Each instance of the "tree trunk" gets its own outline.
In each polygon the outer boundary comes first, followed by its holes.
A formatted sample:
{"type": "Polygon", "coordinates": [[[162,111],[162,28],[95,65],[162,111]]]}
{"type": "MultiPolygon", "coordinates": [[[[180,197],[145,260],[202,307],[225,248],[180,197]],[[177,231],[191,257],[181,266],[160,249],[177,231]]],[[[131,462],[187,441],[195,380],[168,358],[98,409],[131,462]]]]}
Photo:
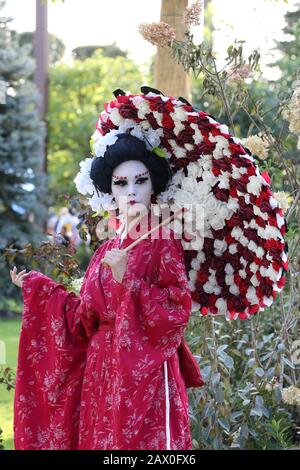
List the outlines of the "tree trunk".
{"type": "MultiPolygon", "coordinates": [[[[47,174],[47,138],[46,116],[48,105],[48,39],[47,18],[48,9],[47,0],[36,0],[36,27],[34,41],[34,54],[36,62],[35,77],[35,82],[41,97],[38,107],[40,118],[44,123],[46,131],[41,150],[41,159],[40,170],[43,175],[47,174]]],[[[34,223],[39,225],[46,234],[47,227],[47,220],[45,216],[39,220],[33,220],[34,223]]],[[[44,205],[44,201],[41,205],[41,212],[44,205]]]]}
{"type": "MultiPolygon", "coordinates": [[[[181,96],[185,98],[189,101],[191,100],[191,83],[190,76],[183,69],[182,65],[178,64],[172,57],[169,47],[158,47],[155,59],[154,76],[154,87],[161,91],[165,94],[177,97],[181,96]]],[[[176,33],[176,38],[183,41],[184,37],[185,26],[183,20],[184,9],[188,6],[188,0],[161,0],[161,16],[160,21],[167,23],[175,29],[176,33]]]]}
{"type": "Polygon", "coordinates": [[[34,45],[34,50],[36,63],[35,80],[38,89],[41,95],[41,100],[39,104],[39,110],[40,116],[43,120],[47,111],[48,91],[48,42],[47,19],[47,2],[40,0],[36,0],[36,27],[34,45]]]}

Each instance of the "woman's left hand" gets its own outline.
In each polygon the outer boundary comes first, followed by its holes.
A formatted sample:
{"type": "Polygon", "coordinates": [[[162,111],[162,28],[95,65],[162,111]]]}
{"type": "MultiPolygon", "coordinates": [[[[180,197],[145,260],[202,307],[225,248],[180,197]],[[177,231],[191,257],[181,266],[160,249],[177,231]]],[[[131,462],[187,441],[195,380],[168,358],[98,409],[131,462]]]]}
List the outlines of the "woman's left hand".
{"type": "Polygon", "coordinates": [[[105,255],[103,259],[101,261],[102,264],[106,264],[110,266],[114,279],[120,283],[122,283],[122,280],[127,268],[127,251],[114,248],[112,250],[108,250],[105,255]]]}
{"type": "Polygon", "coordinates": [[[29,273],[30,272],[26,273],[26,269],[23,270],[18,273],[17,274],[17,270],[16,265],[10,272],[11,279],[14,284],[19,287],[22,288],[24,280],[28,275],[29,273]]]}

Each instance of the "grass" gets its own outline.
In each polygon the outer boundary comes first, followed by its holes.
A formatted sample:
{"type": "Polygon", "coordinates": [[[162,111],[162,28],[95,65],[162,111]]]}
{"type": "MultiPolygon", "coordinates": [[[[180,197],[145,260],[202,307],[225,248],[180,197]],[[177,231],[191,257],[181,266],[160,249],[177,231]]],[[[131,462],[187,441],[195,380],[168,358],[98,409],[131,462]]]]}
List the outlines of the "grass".
{"type": "MultiPolygon", "coordinates": [[[[6,355],[5,362],[2,366],[11,368],[16,371],[19,338],[21,323],[21,318],[19,319],[0,319],[0,341],[4,342],[6,355]]],[[[5,385],[0,384],[0,427],[3,431],[3,443],[5,450],[14,450],[13,437],[13,404],[14,392],[13,390],[7,391],[5,385]]]]}

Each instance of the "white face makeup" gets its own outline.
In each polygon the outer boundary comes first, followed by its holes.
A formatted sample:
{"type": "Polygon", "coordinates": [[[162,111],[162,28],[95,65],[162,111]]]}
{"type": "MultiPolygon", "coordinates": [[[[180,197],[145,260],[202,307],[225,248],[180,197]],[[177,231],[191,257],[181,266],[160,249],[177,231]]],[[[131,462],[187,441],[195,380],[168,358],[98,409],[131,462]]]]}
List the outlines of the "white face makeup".
{"type": "Polygon", "coordinates": [[[118,165],[114,170],[112,176],[112,183],[111,185],[112,193],[115,198],[118,207],[121,213],[129,220],[143,214],[148,211],[151,203],[151,195],[153,191],[152,183],[149,171],[145,165],[141,162],[136,160],[129,160],[118,165]],[[135,204],[130,204],[130,201],[135,201],[135,204]]]}

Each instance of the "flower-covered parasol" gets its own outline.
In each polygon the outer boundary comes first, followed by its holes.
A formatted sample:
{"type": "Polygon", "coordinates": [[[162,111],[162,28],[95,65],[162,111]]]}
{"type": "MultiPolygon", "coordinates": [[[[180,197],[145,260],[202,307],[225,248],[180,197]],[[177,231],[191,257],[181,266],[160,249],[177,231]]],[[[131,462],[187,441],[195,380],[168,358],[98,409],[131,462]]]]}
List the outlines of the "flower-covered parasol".
{"type": "MultiPolygon", "coordinates": [[[[282,210],[272,194],[269,175],[260,172],[250,151],[241,145],[241,141],[230,134],[226,125],[216,122],[213,117],[204,112],[197,110],[184,99],[163,95],[160,91],[147,87],[141,87],[142,94],[130,94],[118,89],[114,92],[116,99],[106,103],[97,123],[96,130],[92,137],[94,154],[99,157],[103,156],[108,145],[113,145],[119,132],[129,132],[147,143],[147,147],[163,158],[168,158],[174,176],[167,189],[157,197],[157,202],[169,205],[193,204],[203,206],[203,223],[202,238],[191,240],[183,234],[182,242],[185,249],[185,262],[194,306],[202,315],[213,314],[225,314],[228,319],[240,318],[245,319],[271,304],[285,283],[285,274],[288,268],[287,257],[287,246],[284,240],[286,226],[282,210]]],[[[93,209],[110,209],[112,195],[97,194],[89,177],[92,157],[81,162],[81,171],[74,180],[80,193],[91,195],[90,202],[93,209]]]]}

